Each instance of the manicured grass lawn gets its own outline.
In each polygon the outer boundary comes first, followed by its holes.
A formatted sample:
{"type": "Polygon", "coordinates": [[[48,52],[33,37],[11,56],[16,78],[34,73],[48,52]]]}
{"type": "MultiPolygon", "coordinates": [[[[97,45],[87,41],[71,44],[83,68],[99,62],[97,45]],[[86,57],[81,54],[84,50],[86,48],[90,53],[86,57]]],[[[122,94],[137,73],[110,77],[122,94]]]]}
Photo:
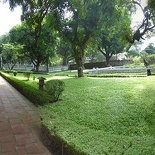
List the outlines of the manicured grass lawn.
{"type": "Polygon", "coordinates": [[[97,78],[72,78],[63,80],[66,86],[61,101],[40,108],[39,111],[44,119],[44,123],[56,134],[66,141],[67,143],[80,151],[90,155],[117,154],[139,155],[146,154],[150,155],[155,153],[155,84],[155,77],[145,77],[141,78],[113,78],[109,79],[97,78]]]}
{"type": "MultiPolygon", "coordinates": [[[[65,141],[74,148],[85,154],[94,155],[130,155],[155,155],[155,76],[148,77],[126,78],[76,78],[60,77],[49,75],[43,75],[47,80],[51,78],[61,78],[65,83],[65,91],[64,91],[60,101],[56,103],[47,105],[38,109],[40,114],[43,118],[44,123],[51,131],[51,133],[56,135],[65,141]]],[[[37,84],[38,80],[33,81],[32,79],[27,82],[37,88],[37,84]]],[[[16,78],[22,79],[22,75],[19,74],[16,78]]],[[[36,77],[41,75],[35,75],[36,77]]]]}

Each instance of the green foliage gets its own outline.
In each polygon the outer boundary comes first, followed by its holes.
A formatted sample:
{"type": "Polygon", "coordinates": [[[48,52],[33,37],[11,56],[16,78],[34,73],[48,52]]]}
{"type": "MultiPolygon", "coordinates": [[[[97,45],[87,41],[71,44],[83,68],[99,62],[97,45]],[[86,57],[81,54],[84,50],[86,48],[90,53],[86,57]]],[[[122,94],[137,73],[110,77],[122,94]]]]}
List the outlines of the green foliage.
{"type": "MultiPolygon", "coordinates": [[[[140,53],[141,58],[142,62],[144,58],[148,64],[149,65],[155,64],[155,54],[151,54],[151,51],[150,53],[143,51],[140,53]]],[[[140,60],[140,57],[139,58],[140,60]]]]}
{"type": "Polygon", "coordinates": [[[62,65],[67,65],[69,60],[73,59],[72,55],[71,48],[70,44],[61,39],[58,39],[57,43],[58,41],[57,45],[58,44],[57,46],[58,50],[57,48],[58,52],[57,53],[62,57],[63,61],[62,65]]]}
{"type": "MultiPolygon", "coordinates": [[[[155,5],[154,0],[148,0],[148,5],[150,9],[152,14],[154,15],[155,11],[155,5]]],[[[154,23],[155,23],[155,19],[153,15],[153,19],[152,17],[154,23]]]]}
{"type": "Polygon", "coordinates": [[[155,54],[155,47],[153,43],[149,43],[149,44],[144,50],[146,53],[151,54],[155,54]]]}
{"type": "Polygon", "coordinates": [[[133,58],[134,65],[139,65],[143,64],[143,59],[139,56],[137,56],[133,58]]]}
{"type": "Polygon", "coordinates": [[[18,62],[19,58],[23,56],[22,54],[21,56],[20,52],[23,50],[23,46],[21,45],[14,44],[8,43],[4,44],[2,46],[2,53],[3,61],[6,63],[10,70],[12,70],[16,63],[18,62]]]}
{"type": "Polygon", "coordinates": [[[4,70],[5,73],[12,73],[12,70],[4,70]]]}
{"type": "Polygon", "coordinates": [[[128,33],[132,33],[130,29],[130,16],[127,10],[127,8],[122,8],[118,6],[118,7],[114,8],[116,9],[114,14],[111,14],[111,21],[115,23],[116,24],[113,24],[105,23],[102,27],[100,31],[100,35],[98,35],[97,44],[98,50],[105,56],[107,65],[109,65],[109,62],[111,58],[114,54],[116,54],[124,52],[124,50],[128,45],[125,38],[128,34],[128,33]],[[117,19],[116,17],[117,15],[117,19]]]}
{"type": "Polygon", "coordinates": [[[49,93],[51,96],[51,100],[49,101],[54,102],[58,101],[58,100],[64,89],[64,82],[60,80],[54,79],[56,80],[50,80],[45,83],[45,91],[49,93]]]}
{"type": "Polygon", "coordinates": [[[126,56],[132,58],[140,55],[138,51],[137,53],[137,50],[131,49],[133,50],[129,50],[126,54],[126,56]]]}
{"type": "Polygon", "coordinates": [[[15,78],[4,73],[1,73],[1,77],[2,75],[3,77],[4,78],[12,85],[22,94],[30,100],[35,106],[44,105],[48,103],[49,103],[49,99],[50,97],[46,92],[42,92],[37,89],[36,89],[32,86],[27,84],[22,81],[15,78]]]}
{"type": "Polygon", "coordinates": [[[18,25],[12,28],[9,33],[10,38],[11,42],[15,42],[23,46],[24,49],[22,53],[28,57],[31,58],[32,62],[35,66],[35,68],[38,72],[40,64],[46,61],[47,60],[47,56],[53,56],[54,54],[54,50],[52,49],[54,42],[54,38],[51,31],[50,31],[44,26],[43,25],[39,33],[39,37],[38,35],[33,27],[34,26],[30,27],[24,23],[20,24],[22,25],[18,25]],[[36,36],[37,34],[37,38],[36,36]],[[36,38],[38,39],[35,39],[36,38]]]}
{"type": "Polygon", "coordinates": [[[16,76],[18,72],[15,70],[4,70],[5,73],[13,73],[14,76],[16,76]]]}
{"type": "Polygon", "coordinates": [[[25,78],[26,76],[27,80],[29,80],[30,76],[33,72],[31,71],[24,71],[23,74],[25,78]]]}
{"type": "Polygon", "coordinates": [[[154,64],[155,64],[155,54],[149,54],[147,58],[147,60],[149,64],[149,65],[154,64]]]}
{"type": "Polygon", "coordinates": [[[16,70],[12,70],[13,75],[16,76],[18,72],[16,70]]]}

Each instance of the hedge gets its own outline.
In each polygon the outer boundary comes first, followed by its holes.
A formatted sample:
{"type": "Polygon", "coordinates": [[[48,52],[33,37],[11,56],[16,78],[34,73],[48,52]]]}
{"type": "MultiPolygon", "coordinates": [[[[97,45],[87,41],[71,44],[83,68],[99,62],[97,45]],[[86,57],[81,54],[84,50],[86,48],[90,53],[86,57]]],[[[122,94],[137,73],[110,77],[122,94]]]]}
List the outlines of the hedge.
{"type": "Polygon", "coordinates": [[[0,73],[3,78],[7,81],[22,94],[28,99],[36,106],[40,105],[44,105],[48,103],[49,103],[49,101],[50,95],[48,93],[44,92],[42,92],[29,85],[28,85],[22,81],[19,80],[13,77],[9,76],[6,76],[8,75],[4,73],[0,73]]]}

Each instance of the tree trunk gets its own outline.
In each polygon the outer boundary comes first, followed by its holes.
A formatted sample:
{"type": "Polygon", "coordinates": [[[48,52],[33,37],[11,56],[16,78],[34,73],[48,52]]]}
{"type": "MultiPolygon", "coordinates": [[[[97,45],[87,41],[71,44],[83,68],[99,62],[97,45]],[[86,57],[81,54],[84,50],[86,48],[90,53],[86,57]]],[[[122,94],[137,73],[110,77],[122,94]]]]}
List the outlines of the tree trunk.
{"type": "Polygon", "coordinates": [[[46,71],[48,74],[49,70],[49,54],[48,54],[46,62],[46,71]]]}
{"type": "Polygon", "coordinates": [[[68,63],[68,58],[69,57],[65,56],[63,58],[63,65],[67,65],[68,63]]]}
{"type": "Polygon", "coordinates": [[[83,58],[79,52],[78,58],[77,56],[76,61],[78,72],[78,77],[83,77],[84,75],[83,76],[83,71],[84,67],[83,58]]]}
{"type": "Polygon", "coordinates": [[[143,58],[144,65],[147,69],[147,76],[150,76],[151,74],[151,70],[147,68],[149,65],[147,61],[143,58]]]}
{"type": "Polygon", "coordinates": [[[110,65],[110,58],[112,58],[108,55],[106,55],[106,66],[109,67],[110,65]]]}
{"type": "Polygon", "coordinates": [[[48,74],[49,70],[49,64],[47,62],[46,67],[46,71],[48,74]]]}
{"type": "Polygon", "coordinates": [[[36,72],[40,71],[39,70],[40,65],[38,64],[36,64],[35,69],[36,67],[36,72]]]}
{"type": "Polygon", "coordinates": [[[151,74],[151,70],[149,69],[147,69],[147,76],[150,76],[151,74]]]}
{"type": "Polygon", "coordinates": [[[83,67],[78,67],[78,77],[84,77],[83,72],[83,67]]]}

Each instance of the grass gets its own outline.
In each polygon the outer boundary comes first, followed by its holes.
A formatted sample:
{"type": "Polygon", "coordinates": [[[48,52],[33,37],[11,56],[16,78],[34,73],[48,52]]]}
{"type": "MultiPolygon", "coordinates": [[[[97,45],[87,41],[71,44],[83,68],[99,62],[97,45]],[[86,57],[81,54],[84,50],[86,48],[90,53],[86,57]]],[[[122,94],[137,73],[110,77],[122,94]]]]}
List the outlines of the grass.
{"type": "Polygon", "coordinates": [[[93,154],[97,155],[104,154],[131,154],[129,155],[155,154],[155,136],[155,91],[155,86],[153,85],[155,81],[154,77],[146,77],[144,78],[117,78],[113,79],[87,78],[76,78],[64,79],[66,87],[64,94],[63,92],[62,100],[55,104],[53,104],[40,108],[40,113],[44,119],[44,123],[59,136],[63,139],[69,144],[73,146],[80,151],[85,152],[85,154],[93,154]]]}
{"type": "MultiPolygon", "coordinates": [[[[62,139],[71,146],[80,152],[90,155],[124,155],[155,155],[155,84],[154,86],[155,80],[154,76],[146,77],[124,78],[79,78],[69,78],[56,76],[52,75],[44,75],[47,80],[53,78],[61,78],[65,83],[65,90],[61,98],[62,100],[56,103],[47,105],[38,109],[39,112],[43,119],[44,124],[50,129],[51,133],[56,135],[62,139]]],[[[33,85],[34,87],[38,87],[37,80],[33,81],[32,76],[27,83],[33,85]]],[[[18,73],[16,78],[24,80],[23,76],[18,73]]],[[[36,77],[41,75],[35,75],[36,77]]]]}

